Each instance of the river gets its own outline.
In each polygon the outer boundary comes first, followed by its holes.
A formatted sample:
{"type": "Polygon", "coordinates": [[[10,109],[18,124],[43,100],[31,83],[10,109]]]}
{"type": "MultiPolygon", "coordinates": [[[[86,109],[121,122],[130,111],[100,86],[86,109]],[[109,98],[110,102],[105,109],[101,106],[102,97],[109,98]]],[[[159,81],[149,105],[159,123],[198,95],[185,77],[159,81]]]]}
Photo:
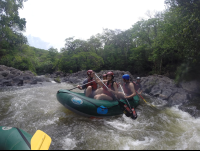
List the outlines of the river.
{"type": "MultiPolygon", "coordinates": [[[[50,150],[105,150],[155,150],[167,150],[171,149],[176,150],[200,150],[200,118],[195,119],[187,113],[180,110],[176,107],[169,108],[165,107],[166,101],[156,99],[147,95],[143,95],[147,102],[154,102],[155,108],[153,108],[141,100],[141,104],[136,110],[138,117],[136,120],[132,120],[124,115],[105,119],[91,119],[80,116],[68,110],[57,101],[56,94],[59,89],[68,89],[73,88],[73,86],[65,83],[55,84],[43,86],[23,88],[24,87],[5,89],[0,91],[0,126],[7,126],[20,128],[32,135],[38,130],[41,130],[48,134],[52,139],[50,150]]],[[[75,88],[74,92],[84,92],[75,88]]]]}

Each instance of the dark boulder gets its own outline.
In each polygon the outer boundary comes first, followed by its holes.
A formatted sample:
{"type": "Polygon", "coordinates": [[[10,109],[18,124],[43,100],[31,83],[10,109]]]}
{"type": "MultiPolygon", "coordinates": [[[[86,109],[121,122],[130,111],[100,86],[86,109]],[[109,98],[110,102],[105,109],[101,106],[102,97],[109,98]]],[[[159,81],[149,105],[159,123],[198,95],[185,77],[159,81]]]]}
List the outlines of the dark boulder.
{"type": "Polygon", "coordinates": [[[38,80],[37,82],[37,79],[32,79],[34,80],[30,81],[30,84],[37,84],[38,80]]]}
{"type": "Polygon", "coordinates": [[[0,83],[1,86],[13,86],[13,84],[12,80],[2,80],[0,83]]]}
{"type": "Polygon", "coordinates": [[[9,71],[0,71],[0,75],[3,75],[1,76],[6,77],[10,74],[9,71]]]}
{"type": "Polygon", "coordinates": [[[14,85],[21,86],[23,86],[24,82],[23,77],[16,77],[12,79],[14,80],[13,81],[14,85]]]}

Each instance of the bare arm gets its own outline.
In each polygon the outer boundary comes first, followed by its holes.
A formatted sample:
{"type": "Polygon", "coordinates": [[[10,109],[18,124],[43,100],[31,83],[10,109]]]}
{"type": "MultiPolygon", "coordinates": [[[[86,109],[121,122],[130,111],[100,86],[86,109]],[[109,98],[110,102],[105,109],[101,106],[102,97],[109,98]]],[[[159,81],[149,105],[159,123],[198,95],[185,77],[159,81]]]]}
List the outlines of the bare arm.
{"type": "Polygon", "coordinates": [[[143,91],[139,88],[137,92],[137,93],[141,95],[143,91]]]}

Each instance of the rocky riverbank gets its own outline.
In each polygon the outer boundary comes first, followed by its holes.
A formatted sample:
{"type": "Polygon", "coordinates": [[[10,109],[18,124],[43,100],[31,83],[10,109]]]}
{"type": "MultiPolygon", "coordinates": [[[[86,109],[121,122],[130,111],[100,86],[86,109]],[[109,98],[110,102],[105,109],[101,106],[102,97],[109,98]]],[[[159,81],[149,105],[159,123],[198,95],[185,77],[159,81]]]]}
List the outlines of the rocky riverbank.
{"type": "MultiPolygon", "coordinates": [[[[141,84],[143,88],[143,92],[157,98],[167,101],[167,106],[173,106],[178,105],[180,109],[189,113],[195,117],[200,117],[200,83],[196,81],[184,82],[177,84],[171,79],[165,76],[159,75],[152,75],[147,77],[141,77],[141,84]]],[[[13,68],[0,65],[0,87],[11,86],[21,86],[29,84],[31,85],[41,83],[41,84],[45,82],[50,82],[49,79],[53,79],[58,82],[65,82],[70,84],[81,85],[84,80],[87,76],[85,70],[70,74],[66,74],[58,71],[53,74],[48,74],[43,77],[36,77],[32,72],[28,71],[23,72],[19,70],[13,68]]],[[[136,75],[131,75],[129,71],[110,70],[114,73],[116,81],[123,83],[122,78],[123,74],[129,74],[132,80],[136,82],[136,75]]],[[[103,74],[108,72],[108,70],[102,71],[96,74],[101,78],[103,74]]]]}
{"type": "Polygon", "coordinates": [[[38,77],[34,75],[31,71],[21,71],[17,69],[11,67],[3,66],[5,65],[0,65],[0,87],[15,86],[33,85],[41,83],[42,84],[44,82],[50,82],[48,78],[42,77],[38,77]]]}

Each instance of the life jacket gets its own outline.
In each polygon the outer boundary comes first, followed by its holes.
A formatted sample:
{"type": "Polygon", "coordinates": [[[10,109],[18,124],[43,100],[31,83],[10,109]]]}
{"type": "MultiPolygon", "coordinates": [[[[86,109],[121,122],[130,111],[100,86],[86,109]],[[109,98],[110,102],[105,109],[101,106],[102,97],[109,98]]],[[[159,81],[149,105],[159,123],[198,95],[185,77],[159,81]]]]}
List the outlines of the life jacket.
{"type": "Polygon", "coordinates": [[[92,86],[92,90],[95,91],[93,90],[97,90],[97,83],[95,82],[96,81],[92,82],[91,81],[93,81],[93,77],[92,79],[89,79],[88,82],[89,83],[89,84],[86,85],[86,89],[88,86],[92,86]],[[89,82],[91,82],[91,83],[90,83],[89,82]]]}
{"type": "Polygon", "coordinates": [[[123,89],[125,94],[130,95],[133,93],[131,91],[128,87],[128,86],[130,83],[131,82],[127,83],[124,83],[123,85],[123,89]]]}
{"type": "MultiPolygon", "coordinates": [[[[103,87],[103,93],[111,97],[113,97],[113,94],[107,90],[107,89],[104,85],[103,87]]],[[[113,82],[109,84],[109,80],[106,85],[107,85],[107,87],[114,91],[116,90],[114,89],[113,85],[115,81],[111,81],[113,82]]]]}
{"type": "Polygon", "coordinates": [[[134,82],[135,81],[132,81],[134,85],[135,91],[139,91],[137,90],[141,87],[140,86],[139,84],[134,82]]]}

